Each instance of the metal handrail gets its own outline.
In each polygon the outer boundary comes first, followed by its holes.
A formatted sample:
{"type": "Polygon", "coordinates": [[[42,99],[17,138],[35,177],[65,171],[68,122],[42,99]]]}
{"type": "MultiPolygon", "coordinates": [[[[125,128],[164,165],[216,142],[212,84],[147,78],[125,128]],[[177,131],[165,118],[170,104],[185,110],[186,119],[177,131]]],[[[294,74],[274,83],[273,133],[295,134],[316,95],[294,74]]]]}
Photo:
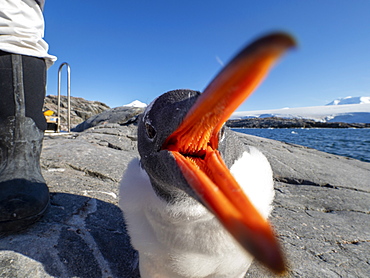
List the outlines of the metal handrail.
{"type": "Polygon", "coordinates": [[[57,132],[60,132],[60,116],[61,96],[60,94],[61,90],[61,73],[63,66],[67,66],[67,123],[68,133],[70,132],[71,128],[71,120],[70,113],[71,115],[70,98],[71,98],[70,91],[70,76],[71,72],[70,70],[70,66],[68,63],[64,62],[59,66],[58,73],[58,107],[57,112],[58,116],[57,127],[57,132]]]}

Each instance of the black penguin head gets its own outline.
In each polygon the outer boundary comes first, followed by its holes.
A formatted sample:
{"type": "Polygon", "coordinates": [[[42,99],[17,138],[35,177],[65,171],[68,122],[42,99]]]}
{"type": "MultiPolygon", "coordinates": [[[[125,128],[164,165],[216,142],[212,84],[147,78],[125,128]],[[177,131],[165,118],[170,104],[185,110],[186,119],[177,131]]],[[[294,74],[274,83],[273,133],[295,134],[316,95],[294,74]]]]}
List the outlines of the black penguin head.
{"type": "Polygon", "coordinates": [[[200,96],[200,92],[191,90],[174,90],[163,94],[154,100],[146,109],[139,120],[138,129],[138,149],[141,159],[141,164],[150,177],[154,189],[159,196],[167,201],[171,201],[187,193],[196,198],[177,165],[174,158],[170,152],[166,150],[161,149],[168,136],[174,132],[183,120],[189,110],[200,96]]]}

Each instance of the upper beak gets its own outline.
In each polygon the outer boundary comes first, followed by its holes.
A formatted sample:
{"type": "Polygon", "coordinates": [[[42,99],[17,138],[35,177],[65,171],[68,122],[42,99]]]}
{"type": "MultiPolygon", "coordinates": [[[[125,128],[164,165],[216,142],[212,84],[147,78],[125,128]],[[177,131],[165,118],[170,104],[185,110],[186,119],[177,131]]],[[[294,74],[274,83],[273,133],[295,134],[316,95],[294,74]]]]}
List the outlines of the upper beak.
{"type": "Polygon", "coordinates": [[[278,242],[268,221],[264,219],[252,204],[226,166],[218,150],[218,138],[220,129],[233,112],[253,91],[267,74],[270,69],[280,56],[288,49],[295,46],[295,41],[289,35],[278,33],[263,37],[245,48],[224,68],[208,86],[189,111],[180,125],[166,140],[162,148],[171,151],[186,180],[209,210],[214,213],[221,223],[239,243],[243,247],[258,260],[275,272],[282,273],[286,271],[285,261],[278,242]]]}

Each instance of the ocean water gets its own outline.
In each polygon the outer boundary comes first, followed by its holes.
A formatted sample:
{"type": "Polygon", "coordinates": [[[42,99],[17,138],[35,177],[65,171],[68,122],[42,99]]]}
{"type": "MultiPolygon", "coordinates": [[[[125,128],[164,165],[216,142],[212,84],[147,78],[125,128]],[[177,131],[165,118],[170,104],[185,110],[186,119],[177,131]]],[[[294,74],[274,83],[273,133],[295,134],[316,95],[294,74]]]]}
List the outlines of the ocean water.
{"type": "Polygon", "coordinates": [[[367,162],[370,162],[370,129],[251,129],[232,129],[235,131],[266,138],[301,145],[334,154],[353,158],[367,162]]]}

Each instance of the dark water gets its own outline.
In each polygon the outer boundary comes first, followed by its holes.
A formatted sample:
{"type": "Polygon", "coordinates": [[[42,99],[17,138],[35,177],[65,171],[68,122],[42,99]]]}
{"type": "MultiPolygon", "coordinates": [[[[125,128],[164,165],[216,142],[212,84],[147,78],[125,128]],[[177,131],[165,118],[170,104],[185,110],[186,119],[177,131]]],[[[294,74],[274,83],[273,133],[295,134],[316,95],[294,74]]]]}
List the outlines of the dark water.
{"type": "Polygon", "coordinates": [[[272,139],[289,143],[297,144],[316,149],[322,151],[338,155],[345,156],[361,160],[366,162],[370,162],[370,129],[233,129],[233,130],[244,133],[261,137],[272,139]]]}

